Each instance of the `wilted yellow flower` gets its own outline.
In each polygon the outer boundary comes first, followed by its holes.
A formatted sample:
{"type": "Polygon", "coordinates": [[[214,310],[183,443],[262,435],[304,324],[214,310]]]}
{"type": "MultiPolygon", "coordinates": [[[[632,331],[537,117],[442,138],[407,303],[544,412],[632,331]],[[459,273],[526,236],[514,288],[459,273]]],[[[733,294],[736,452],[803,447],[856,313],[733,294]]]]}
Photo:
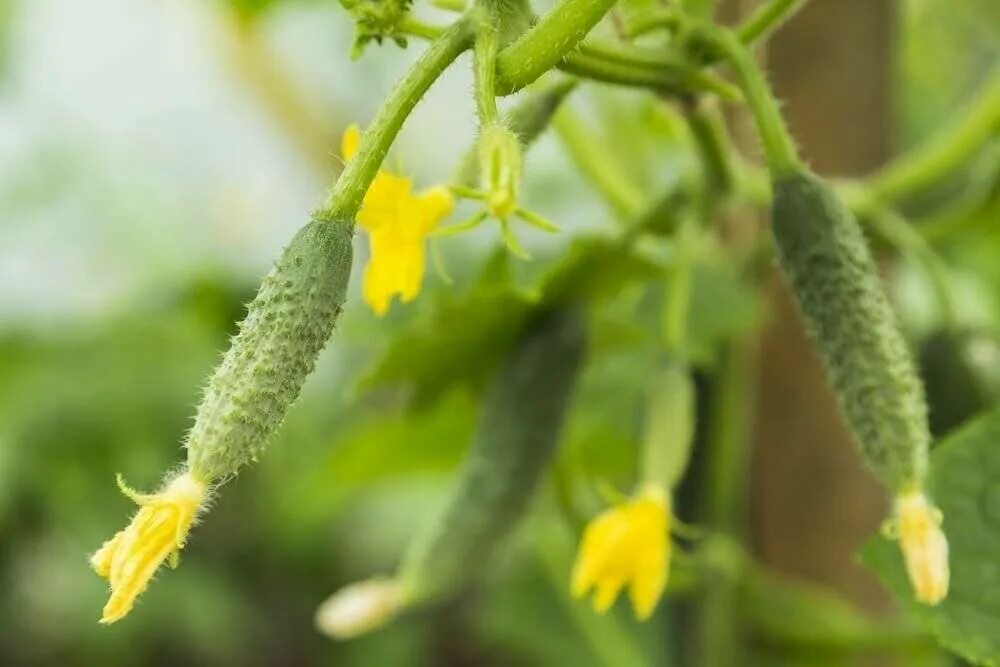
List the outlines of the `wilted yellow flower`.
{"type": "MultiPolygon", "coordinates": [[[[432,187],[414,196],[411,179],[380,169],[367,192],[357,218],[360,225],[370,236],[371,256],[365,268],[363,283],[363,297],[377,315],[383,315],[388,311],[392,298],[397,294],[404,303],[413,300],[419,293],[425,270],[425,253],[426,239],[442,219],[448,216],[454,208],[454,200],[449,190],[442,186],[432,187]]],[[[356,125],[352,125],[345,131],[342,141],[342,156],[349,160],[357,150],[361,133],[356,125]]]]}
{"type": "Polygon", "coordinates": [[[351,584],[341,589],[329,597],[317,610],[315,618],[316,627],[326,635],[339,639],[348,639],[367,633],[383,625],[397,613],[402,601],[402,593],[399,585],[391,579],[377,578],[351,584]]]}
{"type": "Polygon", "coordinates": [[[897,496],[895,503],[896,527],[909,578],[918,601],[930,605],[936,605],[947,596],[950,576],[947,539],[940,527],[941,517],[940,511],[933,507],[922,492],[918,491],[897,496]]]}
{"type": "Polygon", "coordinates": [[[171,565],[175,567],[179,551],[183,547],[189,530],[206,495],[207,486],[186,473],[173,479],[162,492],[154,494],[140,494],[128,488],[119,480],[119,485],[124,493],[141,507],[126,528],[104,543],[91,559],[92,568],[111,583],[111,595],[103,610],[101,623],[110,624],[125,616],[132,608],[137,597],[144,591],[155,572],[167,558],[171,558],[171,565]]]}
{"type": "Polygon", "coordinates": [[[631,499],[607,510],[590,522],[585,531],[572,574],[571,590],[574,597],[582,597],[594,588],[593,605],[596,612],[603,613],[611,607],[622,588],[627,584],[634,611],[638,619],[646,619],[652,614],[664,590],[667,580],[670,553],[669,528],[670,504],[668,494],[658,485],[648,484],[640,489],[631,499]]]}

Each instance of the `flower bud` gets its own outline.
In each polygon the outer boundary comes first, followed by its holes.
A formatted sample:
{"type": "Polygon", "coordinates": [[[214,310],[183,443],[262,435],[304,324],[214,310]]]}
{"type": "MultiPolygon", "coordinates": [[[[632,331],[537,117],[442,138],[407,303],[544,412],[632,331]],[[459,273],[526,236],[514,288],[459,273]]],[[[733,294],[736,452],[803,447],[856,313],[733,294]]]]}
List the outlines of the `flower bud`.
{"type": "Polygon", "coordinates": [[[516,135],[502,124],[496,123],[484,128],[479,139],[479,161],[481,188],[487,195],[486,205],[490,213],[499,219],[505,219],[513,213],[517,206],[518,193],[522,169],[522,158],[520,142],[516,135]]]}
{"type": "Polygon", "coordinates": [[[320,605],[315,616],[316,627],[324,634],[337,639],[348,639],[367,633],[381,626],[393,617],[400,608],[402,596],[400,587],[393,579],[375,578],[348,585],[332,595],[320,605]]]}

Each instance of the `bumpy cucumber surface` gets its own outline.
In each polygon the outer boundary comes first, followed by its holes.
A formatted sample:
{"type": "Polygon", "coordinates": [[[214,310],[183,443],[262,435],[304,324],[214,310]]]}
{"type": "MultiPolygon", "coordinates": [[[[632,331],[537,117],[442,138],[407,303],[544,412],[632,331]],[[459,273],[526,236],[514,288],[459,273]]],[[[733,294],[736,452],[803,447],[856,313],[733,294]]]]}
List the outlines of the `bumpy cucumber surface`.
{"type": "Polygon", "coordinates": [[[582,315],[574,310],[560,310],[546,313],[528,325],[499,370],[487,394],[474,440],[442,513],[415,538],[401,566],[398,579],[410,604],[443,596],[456,589],[481,570],[494,548],[522,515],[557,444],[564,412],[585,348],[585,328],[582,315]]]}
{"type": "Polygon", "coordinates": [[[195,421],[186,441],[189,468],[200,480],[211,481],[233,475],[242,465],[256,458],[293,403],[332,331],[343,306],[351,270],[353,226],[343,223],[314,220],[300,230],[285,249],[263,282],[226,354],[207,384],[195,421]]]}
{"type": "Polygon", "coordinates": [[[930,437],[923,389],[906,343],[897,326],[861,228],[830,187],[811,174],[799,172],[782,177],[774,183],[773,230],[782,266],[813,340],[825,362],[830,381],[840,401],[841,408],[868,464],[883,482],[895,491],[919,486],[925,474],[930,437]]]}

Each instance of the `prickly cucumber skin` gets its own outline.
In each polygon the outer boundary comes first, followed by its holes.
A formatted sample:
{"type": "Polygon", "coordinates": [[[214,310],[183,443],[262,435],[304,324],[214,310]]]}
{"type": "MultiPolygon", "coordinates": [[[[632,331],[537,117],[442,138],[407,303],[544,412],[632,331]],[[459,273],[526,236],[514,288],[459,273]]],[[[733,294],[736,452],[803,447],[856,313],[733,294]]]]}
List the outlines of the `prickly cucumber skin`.
{"type": "Polygon", "coordinates": [[[257,458],[270,436],[280,424],[314,366],[316,359],[330,336],[343,305],[351,271],[353,226],[343,223],[312,220],[297,233],[263,281],[224,357],[205,387],[203,398],[186,441],[189,468],[196,477],[207,482],[225,479],[235,474],[241,466],[257,458]]]}
{"type": "Polygon", "coordinates": [[[867,463],[884,484],[896,491],[919,487],[925,475],[930,437],[924,392],[906,343],[899,331],[860,226],[831,189],[817,177],[807,173],[793,173],[775,180],[772,227],[779,254],[780,262],[811,337],[825,363],[830,383],[839,399],[840,406],[867,463]]]}
{"type": "Polygon", "coordinates": [[[399,571],[398,577],[410,605],[446,597],[483,570],[487,559],[525,511],[540,478],[556,449],[563,416],[585,349],[585,328],[582,315],[573,309],[548,312],[528,325],[498,372],[486,397],[476,434],[443,511],[412,542],[399,571]]]}

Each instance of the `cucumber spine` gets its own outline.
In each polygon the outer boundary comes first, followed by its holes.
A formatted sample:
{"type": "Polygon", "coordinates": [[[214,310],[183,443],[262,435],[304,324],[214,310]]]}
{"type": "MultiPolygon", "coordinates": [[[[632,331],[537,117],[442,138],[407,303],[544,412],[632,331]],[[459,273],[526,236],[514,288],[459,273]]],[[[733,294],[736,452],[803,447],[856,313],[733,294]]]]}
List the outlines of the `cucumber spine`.
{"type": "Polygon", "coordinates": [[[205,482],[219,481],[235,475],[244,464],[256,459],[296,398],[333,330],[344,303],[351,271],[353,226],[347,223],[314,219],[298,231],[264,279],[225,355],[207,384],[193,425],[186,438],[188,466],[193,476],[205,482]]]}
{"type": "Polygon", "coordinates": [[[897,326],[860,225],[827,184],[804,170],[783,173],[774,180],[772,228],[781,264],[811,338],[825,363],[829,380],[839,399],[841,409],[868,465],[884,484],[897,492],[921,488],[926,472],[930,436],[924,391],[906,342],[897,326]]]}

